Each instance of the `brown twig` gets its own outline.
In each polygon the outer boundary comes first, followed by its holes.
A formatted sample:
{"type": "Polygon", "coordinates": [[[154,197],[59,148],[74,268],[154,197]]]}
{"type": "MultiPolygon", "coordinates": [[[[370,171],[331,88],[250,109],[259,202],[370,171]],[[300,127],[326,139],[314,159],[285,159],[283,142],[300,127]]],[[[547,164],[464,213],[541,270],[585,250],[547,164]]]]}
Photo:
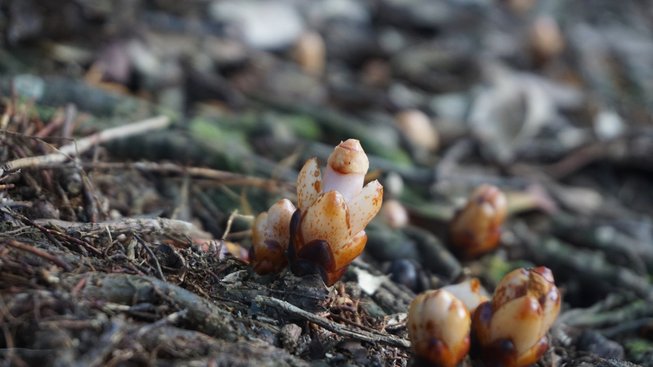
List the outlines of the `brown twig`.
{"type": "Polygon", "coordinates": [[[630,166],[639,167],[650,171],[652,167],[648,158],[653,148],[653,138],[649,130],[634,129],[625,136],[608,141],[600,141],[591,143],[567,154],[563,159],[549,165],[542,167],[542,170],[547,173],[556,180],[560,180],[581,169],[591,164],[600,160],[606,160],[614,163],[625,164],[630,166]]]}
{"type": "Polygon", "coordinates": [[[279,189],[294,190],[291,184],[281,181],[250,176],[226,171],[200,167],[186,167],[171,163],[143,162],[126,163],[118,162],[96,162],[94,163],[82,163],[81,166],[86,169],[106,170],[119,169],[132,169],[163,174],[167,174],[186,175],[192,178],[214,180],[226,185],[234,185],[258,187],[270,191],[278,191],[279,189]]]}
{"type": "Polygon", "coordinates": [[[608,155],[605,142],[601,142],[588,145],[568,154],[563,159],[544,168],[544,171],[552,177],[556,179],[561,179],[567,176],[571,173],[599,159],[608,155]]]}
{"type": "Polygon", "coordinates": [[[5,242],[7,245],[20,250],[23,251],[29,252],[50,262],[60,267],[66,271],[70,271],[73,269],[67,263],[55,256],[47,252],[24,243],[14,240],[9,240],[5,242]]]}
{"type": "Polygon", "coordinates": [[[312,313],[304,310],[289,303],[275,298],[259,295],[254,299],[257,304],[274,307],[296,316],[303,318],[337,334],[363,341],[373,343],[381,343],[395,347],[406,348],[410,348],[410,342],[406,340],[391,335],[361,330],[355,330],[312,313]]]}
{"type": "Polygon", "coordinates": [[[140,245],[142,246],[151,258],[155,265],[155,269],[157,270],[157,274],[159,278],[163,281],[167,281],[164,275],[158,259],[151,249],[150,248],[139,236],[135,235],[135,237],[140,245]]]}
{"type": "Polygon", "coordinates": [[[95,145],[117,139],[140,134],[149,131],[162,129],[168,126],[172,122],[166,115],[156,117],[104,130],[81,139],[62,147],[56,152],[44,155],[20,158],[5,163],[1,169],[4,171],[11,171],[26,168],[36,168],[64,162],[74,156],[86,151],[95,145]]]}

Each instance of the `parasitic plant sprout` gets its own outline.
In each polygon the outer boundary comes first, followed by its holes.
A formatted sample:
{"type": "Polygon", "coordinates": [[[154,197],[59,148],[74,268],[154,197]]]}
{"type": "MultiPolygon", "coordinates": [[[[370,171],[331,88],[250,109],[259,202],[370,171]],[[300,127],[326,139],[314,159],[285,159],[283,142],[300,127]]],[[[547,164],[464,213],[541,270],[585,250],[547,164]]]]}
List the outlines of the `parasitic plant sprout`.
{"type": "Polygon", "coordinates": [[[408,311],[407,322],[408,333],[414,352],[421,360],[438,367],[455,367],[467,355],[470,345],[470,315],[465,305],[450,292],[441,289],[427,291],[418,295],[411,303],[408,311]]]}
{"type": "Polygon", "coordinates": [[[502,191],[492,185],[482,185],[472,193],[466,205],[456,213],[450,224],[450,239],[456,251],[466,258],[472,258],[493,250],[498,245],[500,238],[500,230],[507,214],[507,200],[502,191]]]}
{"type": "Polygon", "coordinates": [[[348,266],[364,249],[367,239],[364,229],[381,208],[383,193],[383,187],[376,179],[363,187],[365,175],[369,166],[369,161],[358,140],[350,139],[339,144],[329,157],[327,166],[322,175],[316,158],[309,159],[300,171],[297,182],[298,209],[294,213],[290,225],[290,238],[288,254],[291,269],[297,276],[318,271],[327,285],[332,285],[343,275],[348,266]]]}
{"type": "Polygon", "coordinates": [[[527,366],[536,362],[548,348],[548,342],[547,333],[557,317],[560,309],[561,297],[555,284],[551,271],[544,266],[531,269],[520,268],[509,273],[501,280],[494,293],[492,300],[479,305],[473,315],[473,329],[477,340],[482,350],[483,359],[486,364],[492,366],[515,367],[527,366]]]}

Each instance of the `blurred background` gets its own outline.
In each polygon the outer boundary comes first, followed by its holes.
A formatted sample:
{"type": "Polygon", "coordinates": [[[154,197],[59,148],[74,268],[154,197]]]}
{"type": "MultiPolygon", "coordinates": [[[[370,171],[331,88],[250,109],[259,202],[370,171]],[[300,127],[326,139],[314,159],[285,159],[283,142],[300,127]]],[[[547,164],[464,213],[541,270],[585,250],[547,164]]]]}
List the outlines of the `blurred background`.
{"type": "MultiPolygon", "coordinates": [[[[281,197],[294,198],[294,179],[304,160],[317,155],[323,163],[335,144],[347,138],[358,138],[371,159],[369,178],[383,182],[387,206],[368,230],[370,239],[363,259],[399,283],[416,292],[449,283],[464,275],[478,276],[490,289],[510,268],[542,264],[551,267],[563,290],[565,309],[588,307],[614,294],[620,297],[593,310],[624,311],[630,326],[616,329],[623,320],[616,317],[571,322],[579,314],[569,313],[567,325],[601,331],[621,344],[606,354],[652,366],[651,309],[644,304],[653,298],[653,194],[653,2],[646,0],[439,0],[201,0],[185,1],[153,0],[0,0],[0,90],[4,115],[0,128],[18,135],[3,135],[0,161],[47,152],[46,143],[60,146],[76,137],[159,114],[170,116],[175,123],[170,129],[112,142],[93,152],[93,161],[150,161],[211,168],[282,183],[276,186],[243,184],[225,189],[223,184],[105,167],[91,174],[97,193],[82,200],[96,202],[98,220],[148,215],[192,221],[218,239],[232,223],[246,254],[249,224],[243,220],[227,224],[232,212],[255,216],[281,197]],[[507,194],[509,218],[498,251],[462,264],[443,248],[455,253],[447,239],[449,221],[476,186],[494,184],[507,194]]],[[[34,217],[85,222],[93,217],[71,209],[66,198],[70,174],[59,175],[64,191],[41,191],[34,183],[49,180],[35,174],[33,180],[16,179],[21,188],[1,194],[17,202],[39,202],[25,212],[34,217]]]]}

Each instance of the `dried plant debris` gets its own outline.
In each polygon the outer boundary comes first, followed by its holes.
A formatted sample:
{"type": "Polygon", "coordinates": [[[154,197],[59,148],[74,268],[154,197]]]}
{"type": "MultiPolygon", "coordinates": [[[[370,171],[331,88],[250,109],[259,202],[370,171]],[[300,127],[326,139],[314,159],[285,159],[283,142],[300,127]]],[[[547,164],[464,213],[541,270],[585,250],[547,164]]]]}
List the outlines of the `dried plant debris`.
{"type": "Polygon", "coordinates": [[[591,6],[550,0],[470,1],[239,0],[114,2],[6,0],[0,8],[0,328],[0,364],[14,366],[305,366],[412,366],[428,360],[443,365],[482,366],[535,364],[539,366],[653,366],[651,301],[653,297],[653,200],[651,196],[653,157],[653,15],[648,2],[597,0],[591,6]],[[353,180],[341,180],[348,172],[329,168],[334,145],[363,147],[367,158],[353,180]],[[461,220],[478,192],[492,188],[495,219],[485,230],[461,220]],[[553,289],[538,281],[516,284],[515,269],[550,269],[553,289]],[[448,336],[428,325],[446,323],[468,309],[471,322],[448,336]],[[513,302],[529,305],[527,316],[509,330],[496,327],[515,310],[513,302]],[[409,317],[410,304],[456,304],[453,310],[425,308],[409,317]],[[439,303],[417,294],[452,293],[439,303]],[[358,191],[375,199],[360,210],[358,191]],[[516,289],[504,303],[495,299],[512,287],[516,289]],[[345,202],[348,208],[325,214],[332,205],[345,202]],[[323,224],[348,223],[328,232],[323,224]],[[547,326],[524,331],[529,321],[547,326]],[[429,350],[432,340],[443,348],[429,350]]]}

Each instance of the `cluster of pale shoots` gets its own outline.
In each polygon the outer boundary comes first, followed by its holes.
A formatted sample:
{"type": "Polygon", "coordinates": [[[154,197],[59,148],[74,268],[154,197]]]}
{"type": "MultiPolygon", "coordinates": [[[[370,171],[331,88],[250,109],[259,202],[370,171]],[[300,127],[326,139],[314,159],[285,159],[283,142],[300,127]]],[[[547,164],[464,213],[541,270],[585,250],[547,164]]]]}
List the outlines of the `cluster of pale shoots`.
{"type": "Polygon", "coordinates": [[[326,285],[332,285],[342,276],[351,262],[363,252],[367,240],[367,236],[364,229],[381,208],[383,197],[383,187],[376,179],[364,186],[364,179],[369,167],[369,161],[358,140],[348,139],[337,146],[329,157],[324,174],[321,173],[317,159],[313,158],[307,161],[299,173],[297,181],[297,209],[288,199],[283,199],[274,204],[267,212],[261,214],[256,218],[253,229],[253,244],[251,256],[251,263],[256,272],[262,274],[281,271],[288,263],[293,273],[298,275],[319,272],[326,285]]]}
{"type": "MultiPolygon", "coordinates": [[[[339,144],[330,155],[323,175],[316,158],[309,159],[299,173],[297,181],[297,207],[287,199],[279,200],[266,212],[260,214],[254,221],[250,260],[254,270],[260,274],[279,272],[289,265],[293,273],[300,275],[318,272],[329,287],[341,278],[350,263],[361,254],[367,241],[365,227],[381,209],[384,187],[376,180],[363,185],[369,166],[369,161],[358,140],[350,139],[339,144]]],[[[548,348],[547,333],[559,313],[561,298],[550,270],[544,267],[531,269],[518,269],[507,274],[499,284],[491,298],[483,291],[479,281],[475,279],[459,284],[425,292],[417,296],[410,305],[407,322],[408,333],[417,357],[433,366],[454,367],[469,353],[471,338],[479,348],[476,352],[488,366],[520,367],[535,363],[548,348]]],[[[450,241],[462,258],[473,258],[492,250],[499,244],[500,228],[507,215],[507,201],[503,193],[493,186],[483,185],[472,193],[466,205],[455,215],[450,224],[450,241]]]]}
{"type": "Polygon", "coordinates": [[[414,350],[418,357],[433,365],[443,367],[454,367],[466,356],[470,349],[470,337],[475,339],[478,350],[474,352],[489,366],[518,367],[527,366],[536,362],[548,348],[547,333],[557,317],[560,309],[561,297],[550,270],[544,266],[531,269],[519,268],[507,274],[497,286],[491,300],[483,293],[477,280],[422,293],[415,298],[409,307],[407,324],[409,336],[414,350]]]}

